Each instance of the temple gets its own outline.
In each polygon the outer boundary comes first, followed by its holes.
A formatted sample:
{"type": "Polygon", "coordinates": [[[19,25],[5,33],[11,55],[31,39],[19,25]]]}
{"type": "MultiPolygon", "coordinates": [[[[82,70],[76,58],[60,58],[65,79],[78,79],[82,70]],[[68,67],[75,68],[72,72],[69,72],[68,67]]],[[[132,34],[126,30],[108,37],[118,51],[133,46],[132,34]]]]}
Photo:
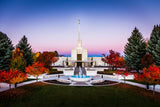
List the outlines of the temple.
{"type": "Polygon", "coordinates": [[[85,50],[82,46],[82,40],[80,38],[80,19],[79,22],[79,27],[78,34],[77,47],[74,49],[72,49],[71,54],[71,61],[75,63],[75,66],[85,66],[86,61],[87,63],[88,57],[88,53],[86,48],[85,50]]]}
{"type": "Polygon", "coordinates": [[[88,57],[88,53],[87,49],[83,48],[82,43],[80,32],[80,19],[78,22],[79,27],[78,28],[78,35],[77,46],[75,48],[71,50],[71,57],[63,57],[65,56],[59,57],[59,59],[55,64],[54,62],[53,66],[58,66],[73,67],[87,67],[102,66],[106,66],[107,64],[106,65],[103,61],[102,63],[101,57],[88,57]]]}

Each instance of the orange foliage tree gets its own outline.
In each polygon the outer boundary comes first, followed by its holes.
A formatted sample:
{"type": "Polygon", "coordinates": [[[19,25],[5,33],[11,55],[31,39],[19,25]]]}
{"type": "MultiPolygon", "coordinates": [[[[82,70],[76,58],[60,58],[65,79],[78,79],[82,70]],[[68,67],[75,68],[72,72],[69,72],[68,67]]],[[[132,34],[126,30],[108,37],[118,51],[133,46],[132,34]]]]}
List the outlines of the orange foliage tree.
{"type": "Polygon", "coordinates": [[[141,73],[136,73],[135,76],[135,80],[140,81],[146,82],[152,84],[153,84],[153,96],[155,92],[155,85],[160,83],[160,70],[158,66],[157,68],[157,66],[153,64],[148,67],[150,68],[143,68],[143,73],[139,74],[141,73]]]}
{"type": "Polygon", "coordinates": [[[37,59],[38,62],[43,63],[45,67],[50,69],[51,68],[51,64],[56,62],[58,59],[57,53],[55,52],[43,52],[42,55],[41,53],[37,59]]]}
{"type": "Polygon", "coordinates": [[[24,69],[27,71],[25,72],[31,75],[36,76],[37,82],[38,80],[38,76],[44,73],[48,73],[48,69],[44,67],[44,64],[37,62],[34,63],[34,65],[33,63],[31,67],[30,65],[24,69]]]}
{"type": "Polygon", "coordinates": [[[102,57],[102,61],[108,64],[109,64],[112,69],[112,70],[116,70],[114,68],[120,67],[124,67],[125,65],[125,64],[124,60],[122,56],[119,55],[121,54],[112,50],[109,50],[109,55],[107,56],[106,57],[103,53],[104,57],[103,59],[102,57]]]}
{"type": "Polygon", "coordinates": [[[10,88],[11,88],[11,84],[15,84],[15,89],[17,85],[17,83],[21,82],[25,80],[27,80],[27,76],[26,73],[21,72],[18,70],[9,69],[11,70],[9,71],[0,71],[0,82],[6,82],[10,84],[10,88]]]}

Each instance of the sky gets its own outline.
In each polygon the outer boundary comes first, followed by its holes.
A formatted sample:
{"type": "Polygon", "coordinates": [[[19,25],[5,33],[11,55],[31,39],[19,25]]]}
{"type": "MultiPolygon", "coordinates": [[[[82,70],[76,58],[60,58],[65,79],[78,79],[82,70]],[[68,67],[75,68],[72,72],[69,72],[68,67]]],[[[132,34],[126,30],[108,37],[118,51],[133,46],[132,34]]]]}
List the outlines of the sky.
{"type": "Polygon", "coordinates": [[[100,55],[108,53],[109,50],[113,50],[119,52],[123,55],[124,47],[127,43],[127,39],[131,36],[131,33],[136,26],[141,33],[144,39],[149,38],[154,25],[160,24],[160,0],[0,0],[0,31],[7,34],[10,39],[15,46],[25,34],[28,39],[28,41],[32,47],[33,52],[44,51],[53,51],[57,50],[59,54],[64,55],[71,55],[71,49],[76,47],[78,36],[78,21],[80,18],[81,22],[80,26],[81,28],[81,38],[83,47],[87,49],[89,55],[100,55]]]}

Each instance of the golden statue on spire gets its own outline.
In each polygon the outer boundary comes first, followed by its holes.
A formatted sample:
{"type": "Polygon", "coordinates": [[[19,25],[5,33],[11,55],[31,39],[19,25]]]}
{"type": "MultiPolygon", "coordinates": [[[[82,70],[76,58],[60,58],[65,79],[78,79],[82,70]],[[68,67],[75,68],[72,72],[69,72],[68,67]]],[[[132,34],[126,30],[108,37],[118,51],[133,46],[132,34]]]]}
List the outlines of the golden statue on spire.
{"type": "Polygon", "coordinates": [[[79,19],[79,23],[80,25],[80,21],[79,19]]]}

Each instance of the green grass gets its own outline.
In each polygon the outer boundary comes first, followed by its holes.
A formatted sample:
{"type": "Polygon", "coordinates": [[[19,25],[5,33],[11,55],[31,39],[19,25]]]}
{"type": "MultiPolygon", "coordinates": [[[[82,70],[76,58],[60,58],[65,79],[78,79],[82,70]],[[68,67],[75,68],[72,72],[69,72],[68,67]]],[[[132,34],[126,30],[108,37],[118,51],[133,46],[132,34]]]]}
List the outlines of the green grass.
{"type": "Polygon", "coordinates": [[[113,73],[117,72],[115,71],[105,70],[103,71],[99,71],[96,73],[101,74],[113,75],[113,73]]]}
{"type": "Polygon", "coordinates": [[[107,72],[113,73],[117,72],[115,71],[109,71],[107,72]]]}
{"type": "MultiPolygon", "coordinates": [[[[6,92],[8,95],[9,91],[0,93],[0,107],[6,106],[19,107],[160,107],[160,103],[157,101],[160,100],[160,96],[159,99],[156,98],[156,102],[154,99],[144,95],[138,92],[144,91],[145,92],[146,90],[139,88],[127,85],[128,88],[116,86],[93,87],[80,87],[60,86],[51,85],[47,84],[39,85],[31,84],[33,85],[28,85],[12,90],[15,93],[21,93],[11,96],[12,97],[7,97],[6,92]],[[137,91],[137,89],[142,91],[137,91]]],[[[152,93],[147,91],[147,93],[151,94],[152,93]]]]}
{"type": "Polygon", "coordinates": [[[50,69],[49,72],[49,74],[62,74],[63,72],[64,71],[59,71],[56,69],[50,69]]]}

